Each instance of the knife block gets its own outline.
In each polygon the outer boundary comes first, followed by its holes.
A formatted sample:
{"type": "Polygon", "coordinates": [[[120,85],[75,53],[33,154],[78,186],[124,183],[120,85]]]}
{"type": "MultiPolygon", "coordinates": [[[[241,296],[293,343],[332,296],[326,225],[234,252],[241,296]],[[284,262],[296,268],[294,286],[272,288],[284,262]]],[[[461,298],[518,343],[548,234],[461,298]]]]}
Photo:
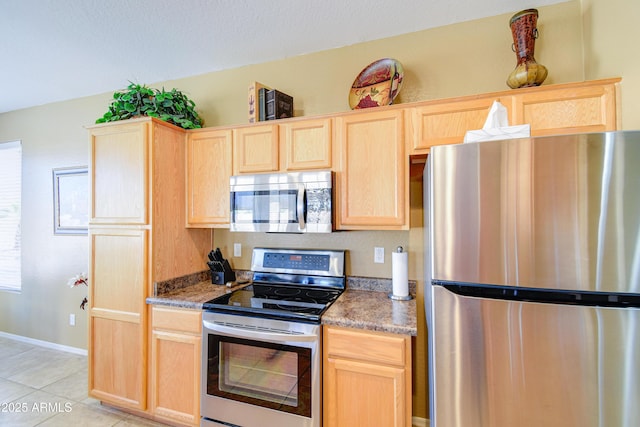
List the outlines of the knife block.
{"type": "Polygon", "coordinates": [[[212,284],[223,285],[228,282],[236,280],[236,276],[233,270],[219,272],[211,271],[212,284]]]}

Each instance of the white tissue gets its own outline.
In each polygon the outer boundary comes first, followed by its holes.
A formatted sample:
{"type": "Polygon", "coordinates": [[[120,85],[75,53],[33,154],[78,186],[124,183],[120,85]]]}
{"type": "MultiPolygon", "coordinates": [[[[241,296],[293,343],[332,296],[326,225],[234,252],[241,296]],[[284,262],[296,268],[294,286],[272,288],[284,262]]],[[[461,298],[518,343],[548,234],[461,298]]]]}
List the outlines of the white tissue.
{"type": "Polygon", "coordinates": [[[491,107],[486,120],[482,129],[486,130],[488,129],[509,126],[507,108],[498,101],[494,101],[491,107]]]}
{"type": "Polygon", "coordinates": [[[494,101],[490,109],[489,113],[481,130],[471,130],[466,132],[463,142],[476,142],[498,140],[530,137],[530,124],[509,126],[508,121],[508,115],[506,107],[498,101],[494,101]]]}
{"type": "Polygon", "coordinates": [[[395,297],[407,297],[409,292],[408,289],[408,252],[392,252],[392,292],[395,297]]]}

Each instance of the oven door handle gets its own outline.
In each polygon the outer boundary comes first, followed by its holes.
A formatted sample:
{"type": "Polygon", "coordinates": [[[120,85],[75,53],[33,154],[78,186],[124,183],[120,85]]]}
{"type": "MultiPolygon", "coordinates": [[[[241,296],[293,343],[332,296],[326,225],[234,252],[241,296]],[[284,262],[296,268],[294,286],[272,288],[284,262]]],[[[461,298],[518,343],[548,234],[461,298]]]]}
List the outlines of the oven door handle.
{"type": "Polygon", "coordinates": [[[217,332],[223,335],[256,340],[260,339],[281,342],[310,342],[318,340],[318,335],[314,334],[298,334],[280,333],[271,331],[250,329],[245,329],[227,326],[209,322],[207,321],[203,321],[203,326],[210,331],[217,332]]]}

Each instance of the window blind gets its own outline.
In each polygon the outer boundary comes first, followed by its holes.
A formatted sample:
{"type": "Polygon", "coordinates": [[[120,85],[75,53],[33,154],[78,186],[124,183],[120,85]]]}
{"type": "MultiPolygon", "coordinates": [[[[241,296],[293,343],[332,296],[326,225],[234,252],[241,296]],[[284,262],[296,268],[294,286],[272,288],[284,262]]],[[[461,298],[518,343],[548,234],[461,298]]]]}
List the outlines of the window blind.
{"type": "Polygon", "coordinates": [[[0,143],[0,289],[9,290],[21,290],[21,194],[22,160],[22,148],[20,140],[11,142],[0,143]]]}

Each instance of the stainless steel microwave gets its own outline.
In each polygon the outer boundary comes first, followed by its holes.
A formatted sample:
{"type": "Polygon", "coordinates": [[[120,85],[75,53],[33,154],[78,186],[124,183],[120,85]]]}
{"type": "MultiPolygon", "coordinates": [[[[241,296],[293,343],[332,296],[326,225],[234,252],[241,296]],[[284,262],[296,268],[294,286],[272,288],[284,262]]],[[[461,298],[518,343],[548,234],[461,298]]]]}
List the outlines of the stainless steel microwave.
{"type": "Polygon", "coordinates": [[[241,175],[230,177],[230,230],[242,232],[322,233],[332,232],[333,228],[333,173],[327,170],[271,174],[241,175]]]}

